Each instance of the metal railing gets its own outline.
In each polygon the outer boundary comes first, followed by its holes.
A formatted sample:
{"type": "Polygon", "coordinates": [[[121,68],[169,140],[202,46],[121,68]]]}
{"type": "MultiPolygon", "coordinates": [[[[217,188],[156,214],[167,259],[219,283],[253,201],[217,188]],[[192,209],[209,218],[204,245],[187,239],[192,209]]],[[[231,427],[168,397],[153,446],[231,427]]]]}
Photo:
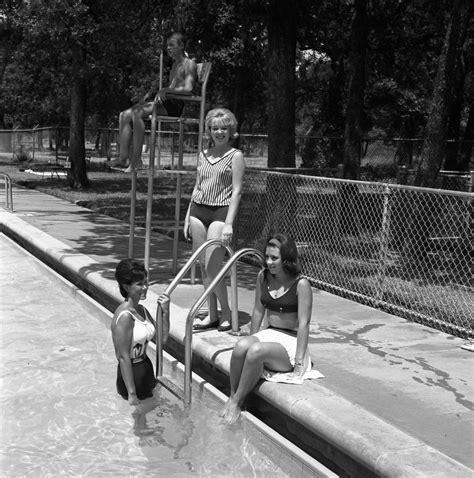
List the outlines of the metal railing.
{"type": "Polygon", "coordinates": [[[0,174],[2,177],[4,182],[5,198],[5,209],[11,212],[13,212],[13,200],[12,187],[12,183],[11,179],[9,175],[3,172],[0,172],[0,174]]]}
{"type": "MultiPolygon", "coordinates": [[[[233,254],[204,292],[198,299],[189,311],[186,321],[185,328],[185,368],[184,391],[184,402],[190,405],[192,392],[191,388],[192,380],[192,347],[193,325],[193,320],[205,300],[207,300],[210,295],[225,276],[231,267],[233,268],[239,259],[247,255],[253,255],[263,262],[264,258],[263,254],[258,250],[251,248],[243,248],[233,254]]],[[[232,306],[232,312],[234,312],[234,308],[232,306]]]]}
{"type": "MultiPolygon", "coordinates": [[[[165,290],[163,294],[170,297],[175,288],[179,285],[183,278],[196,262],[204,251],[209,247],[213,245],[218,245],[225,248],[232,259],[234,253],[230,246],[224,246],[220,239],[211,239],[202,244],[191,256],[172,281],[165,290]]],[[[157,377],[162,375],[163,334],[163,324],[161,303],[158,303],[156,314],[156,373],[157,377]]],[[[238,320],[238,296],[237,285],[236,268],[233,267],[231,273],[231,311],[232,331],[237,333],[239,329],[238,320]]],[[[219,282],[224,278],[221,275],[219,282]]]]}
{"type": "Polygon", "coordinates": [[[269,234],[279,231],[291,235],[297,243],[303,272],[314,286],[327,291],[464,338],[473,336],[473,318],[474,300],[472,276],[472,207],[473,193],[422,188],[392,184],[295,175],[276,172],[247,170],[235,228],[235,249],[250,247],[262,249],[269,234]]]}

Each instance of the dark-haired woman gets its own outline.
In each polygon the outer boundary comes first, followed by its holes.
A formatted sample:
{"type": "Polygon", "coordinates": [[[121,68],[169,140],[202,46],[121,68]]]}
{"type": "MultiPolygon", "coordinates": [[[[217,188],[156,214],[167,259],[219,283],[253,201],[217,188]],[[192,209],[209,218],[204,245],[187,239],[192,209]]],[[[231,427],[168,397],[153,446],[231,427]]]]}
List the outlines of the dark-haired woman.
{"type": "MultiPolygon", "coordinates": [[[[142,263],[133,259],[127,259],[121,261],[117,266],[115,275],[121,294],[125,299],[116,309],[111,324],[112,337],[116,355],[118,361],[116,386],[119,394],[132,405],[137,405],[139,401],[152,396],[155,385],[155,376],[152,363],[146,353],[148,342],[155,336],[155,323],[151,315],[145,307],[138,302],[146,298],[148,288],[147,271],[142,263]]],[[[163,341],[166,342],[169,330],[169,298],[163,295],[159,297],[158,302],[162,305],[163,311],[164,326],[163,341]]]]}
{"type": "Polygon", "coordinates": [[[308,339],[312,308],[312,291],[308,280],[299,275],[300,271],[297,249],[293,239],[283,234],[273,234],[266,243],[265,252],[266,267],[260,272],[257,278],[255,301],[251,321],[250,335],[239,340],[232,353],[230,368],[230,397],[221,414],[227,423],[233,423],[238,419],[245,399],[262,376],[264,369],[279,372],[293,372],[295,376],[300,376],[311,369],[312,365],[308,348],[308,339]],[[259,330],[266,312],[268,327],[263,330],[259,330]]]}

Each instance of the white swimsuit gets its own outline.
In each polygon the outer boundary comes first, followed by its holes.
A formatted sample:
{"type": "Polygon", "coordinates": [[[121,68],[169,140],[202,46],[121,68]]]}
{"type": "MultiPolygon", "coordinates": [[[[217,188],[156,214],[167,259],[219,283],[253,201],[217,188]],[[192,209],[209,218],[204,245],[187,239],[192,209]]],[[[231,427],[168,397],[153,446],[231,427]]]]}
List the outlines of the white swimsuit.
{"type": "MultiPolygon", "coordinates": [[[[124,313],[129,313],[134,320],[133,334],[131,346],[130,357],[134,363],[140,361],[145,357],[148,342],[155,336],[155,327],[148,317],[144,321],[139,318],[128,310],[124,310],[116,317],[116,325],[124,313]]],[[[145,308],[145,316],[147,312],[145,308]]]]}

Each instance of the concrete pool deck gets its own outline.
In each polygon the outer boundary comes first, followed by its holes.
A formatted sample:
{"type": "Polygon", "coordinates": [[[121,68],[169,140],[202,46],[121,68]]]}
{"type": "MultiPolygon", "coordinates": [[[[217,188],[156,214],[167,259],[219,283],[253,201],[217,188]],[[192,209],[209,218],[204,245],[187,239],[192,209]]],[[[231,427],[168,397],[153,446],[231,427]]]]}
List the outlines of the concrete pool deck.
{"type": "MultiPolygon", "coordinates": [[[[348,476],[441,476],[464,477],[474,476],[472,399],[473,395],[472,377],[474,354],[461,348],[463,340],[315,289],[310,338],[310,348],[314,366],[325,375],[323,379],[308,381],[302,386],[263,382],[256,389],[257,406],[266,403],[299,425],[295,433],[315,456],[337,464],[348,476]]],[[[68,277],[74,279],[109,308],[114,308],[120,299],[113,274],[116,263],[128,254],[128,224],[36,191],[13,187],[14,213],[0,210],[1,230],[68,277]]],[[[232,347],[238,337],[212,330],[193,334],[193,353],[218,373],[227,375],[232,347]]],[[[152,310],[157,294],[163,291],[171,279],[171,239],[154,233],[152,240],[151,269],[151,293],[146,305],[152,310]]],[[[187,279],[173,294],[171,341],[175,348],[183,341],[185,320],[189,309],[203,290],[199,284],[191,285],[187,279]]],[[[239,265],[239,314],[243,324],[249,319],[253,304],[253,289],[256,273],[254,268],[239,265]]],[[[137,257],[143,257],[144,231],[138,229],[136,243],[137,257]]],[[[180,266],[190,255],[190,246],[180,243],[180,266]]]]}

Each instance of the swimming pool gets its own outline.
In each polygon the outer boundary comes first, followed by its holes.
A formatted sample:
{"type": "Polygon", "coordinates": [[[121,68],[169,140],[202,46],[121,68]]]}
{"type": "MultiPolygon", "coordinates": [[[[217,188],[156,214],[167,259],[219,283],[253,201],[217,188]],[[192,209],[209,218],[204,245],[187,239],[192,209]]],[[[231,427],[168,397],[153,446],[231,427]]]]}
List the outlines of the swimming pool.
{"type": "MultiPolygon", "coordinates": [[[[204,387],[193,387],[197,396],[190,408],[184,407],[181,401],[166,387],[157,387],[154,399],[142,403],[135,411],[115,393],[115,374],[116,366],[106,312],[86,299],[75,289],[5,237],[0,236],[0,260],[3,271],[1,278],[1,362],[0,366],[2,423],[1,430],[1,470],[4,477],[35,476],[94,476],[186,476],[335,476],[330,473],[317,472],[310,458],[283,446],[284,440],[274,440],[246,419],[231,427],[225,425],[217,415],[222,403],[203,392],[204,387]]],[[[180,366],[168,356],[163,370],[168,377],[179,373],[180,366]]]]}

